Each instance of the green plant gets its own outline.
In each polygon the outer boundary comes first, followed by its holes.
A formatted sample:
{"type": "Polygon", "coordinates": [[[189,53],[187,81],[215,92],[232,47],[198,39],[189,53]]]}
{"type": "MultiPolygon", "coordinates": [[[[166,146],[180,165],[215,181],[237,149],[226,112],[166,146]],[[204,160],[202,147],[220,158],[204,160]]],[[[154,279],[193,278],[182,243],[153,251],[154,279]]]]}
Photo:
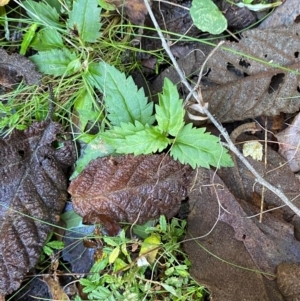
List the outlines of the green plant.
{"type": "Polygon", "coordinates": [[[111,128],[98,134],[100,137],[119,154],[127,154],[132,153],[136,155],[160,152],[170,146],[170,155],[184,164],[190,164],[194,169],[198,166],[209,168],[210,165],[215,166],[232,166],[232,161],[226,150],[222,146],[219,142],[219,138],[206,133],[204,128],[193,128],[191,124],[185,125],[184,120],[185,111],[183,107],[183,103],[178,94],[176,86],[169,80],[165,78],[163,93],[159,95],[159,104],[155,105],[155,115],[152,114],[153,110],[153,103],[148,102],[142,89],[138,90],[131,77],[128,78],[114,67],[102,62],[89,69],[91,80],[91,84],[97,87],[105,96],[105,105],[107,112],[107,118],[110,122],[111,128]]]}
{"type": "MultiPolygon", "coordinates": [[[[219,34],[227,29],[227,21],[223,14],[215,4],[212,0],[193,0],[192,5],[190,9],[190,13],[194,23],[200,30],[214,34],[219,34]]],[[[260,11],[268,9],[273,8],[282,4],[283,2],[279,1],[272,3],[267,3],[263,0],[258,3],[253,3],[254,0],[242,0],[242,2],[237,2],[226,0],[229,4],[235,5],[241,8],[245,7],[253,11],[260,11]]]]}
{"type": "MultiPolygon", "coordinates": [[[[83,287],[83,292],[85,292],[90,300],[138,300],[201,300],[205,292],[204,287],[198,285],[190,275],[188,271],[190,263],[185,254],[181,250],[180,245],[180,241],[185,232],[186,222],[174,218],[169,225],[164,216],[160,216],[159,224],[156,227],[148,225],[133,227],[133,233],[139,233],[143,238],[128,239],[125,235],[125,231],[123,229],[118,237],[102,237],[104,245],[102,258],[94,264],[87,278],[81,279],[80,282],[83,287]]],[[[77,296],[77,300],[82,300],[77,296]]]]}

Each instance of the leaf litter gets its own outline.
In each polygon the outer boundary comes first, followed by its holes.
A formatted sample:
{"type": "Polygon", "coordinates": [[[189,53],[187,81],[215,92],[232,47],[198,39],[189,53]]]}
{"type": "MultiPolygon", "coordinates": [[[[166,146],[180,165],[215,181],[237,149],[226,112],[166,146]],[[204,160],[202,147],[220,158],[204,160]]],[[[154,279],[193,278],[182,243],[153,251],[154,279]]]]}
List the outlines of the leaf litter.
{"type": "MultiPolygon", "coordinates": [[[[210,104],[212,111],[222,122],[229,121],[241,120],[258,116],[262,114],[262,112],[266,115],[275,115],[281,112],[296,112],[299,108],[298,89],[297,82],[299,82],[298,75],[292,74],[279,68],[275,69],[255,61],[250,58],[233,54],[220,50],[216,55],[216,59],[210,61],[208,65],[209,71],[206,77],[206,83],[209,83],[208,87],[203,87],[203,96],[206,102],[210,95],[212,95],[210,104]],[[288,107],[289,102],[285,101],[275,102],[280,98],[294,97],[293,101],[290,101],[290,106],[288,107]],[[224,74],[221,82],[217,81],[220,79],[220,73],[224,74]],[[218,59],[222,64],[217,64],[218,59]],[[253,98],[256,102],[250,102],[253,98]],[[270,106],[270,100],[273,101],[270,106]],[[289,94],[285,93],[289,90],[289,94]],[[225,96],[230,94],[230,97],[225,96]],[[262,103],[261,108],[259,103],[262,103]],[[239,108],[239,111],[234,109],[239,108]]],[[[266,59],[277,65],[283,65],[291,69],[293,68],[298,69],[297,51],[298,43],[297,33],[298,29],[294,27],[293,32],[297,34],[292,37],[291,30],[277,29],[273,35],[270,31],[263,31],[269,33],[269,36],[264,37],[263,40],[259,39],[264,33],[260,31],[247,32],[239,43],[228,43],[226,46],[232,49],[258,57],[260,54],[262,59],[266,59]],[[282,62],[280,56],[285,49],[279,48],[276,54],[273,48],[278,43],[277,38],[284,47],[288,44],[289,54],[285,53],[282,57],[287,60],[282,62]],[[265,45],[261,50],[253,47],[254,43],[256,45],[265,45]],[[294,46],[288,43],[292,41],[296,42],[294,46]],[[284,39],[288,32],[290,35],[284,39]]],[[[244,272],[245,277],[240,277],[240,279],[250,279],[248,288],[240,292],[234,291],[225,291],[224,287],[219,291],[218,283],[211,292],[214,297],[223,292],[223,298],[219,300],[225,300],[233,295],[240,296],[241,299],[249,295],[253,299],[254,295],[265,300],[283,300],[274,283],[270,282],[260,275],[249,276],[249,272],[244,272]],[[253,287],[258,287],[257,292],[253,292],[253,287]]],[[[243,254],[240,259],[240,265],[247,265],[254,270],[261,261],[252,256],[255,251],[250,247],[244,249],[238,241],[230,240],[230,237],[226,236],[226,228],[232,237],[236,236],[244,241],[249,236],[247,224],[243,223],[237,225],[235,229],[236,232],[243,230],[248,234],[238,235],[233,233],[232,228],[222,224],[219,235],[221,237],[227,237],[229,241],[216,239],[220,247],[227,248],[233,252],[233,258],[228,260],[232,263],[234,256],[238,257],[234,251],[236,250],[243,254]],[[230,248],[231,244],[236,247],[230,248]]],[[[127,212],[127,205],[123,208],[118,208],[112,201],[112,205],[108,211],[108,217],[113,216],[116,220],[121,219],[127,219],[132,222],[139,218],[139,222],[146,220],[153,216],[157,216],[158,213],[140,212],[135,211],[133,215],[135,219],[129,218],[132,209],[129,204],[129,211],[127,212]],[[112,213],[111,208],[115,208],[112,213]]],[[[119,165],[123,157],[106,159],[98,159],[90,163],[89,167],[94,166],[91,170],[88,168],[84,178],[77,177],[73,182],[76,183],[77,179],[81,179],[82,183],[79,183],[78,188],[83,182],[83,186],[89,186],[94,181],[88,172],[92,171],[92,176],[97,175],[96,166],[101,163],[111,160],[119,165]],[[85,184],[86,178],[90,179],[90,183],[85,184]]],[[[244,170],[239,164],[240,175],[236,176],[240,184],[238,188],[243,196],[247,195],[247,200],[251,199],[251,191],[247,180],[248,174],[242,175],[244,170]],[[242,186],[245,181],[247,182],[247,188],[242,186]]],[[[243,200],[238,200],[235,195],[231,200],[232,211],[237,210],[234,215],[239,216],[244,213],[241,208],[236,204],[242,204],[251,211],[254,208],[245,204],[243,200]]],[[[77,202],[78,210],[83,215],[96,207],[93,198],[91,198],[90,206],[86,209],[79,195],[78,199],[74,201],[75,207],[77,202]]],[[[291,244],[298,244],[292,238],[291,226],[283,226],[279,223],[279,228],[285,228],[286,232],[291,244]]],[[[103,199],[103,192],[98,193],[99,187],[105,186],[106,182],[99,182],[92,197],[103,199]]],[[[238,278],[231,278],[228,275],[228,280],[233,286],[229,289],[240,288],[236,283],[241,283],[238,278]]],[[[292,197],[298,188],[296,181],[293,177],[291,188],[288,192],[292,197]]],[[[220,277],[219,281],[224,280],[224,274],[229,275],[236,272],[236,269],[231,270],[230,269],[223,274],[220,271],[220,277]]],[[[176,209],[182,198],[186,197],[187,193],[186,191],[176,199],[175,205],[176,209]]],[[[271,266],[264,262],[266,270],[273,272],[277,262],[271,266]]],[[[232,220],[230,215],[230,220],[225,218],[222,220],[233,226],[236,223],[232,220]]],[[[211,208],[206,208],[202,215],[206,216],[211,214],[211,208]]],[[[271,235],[272,231],[264,229],[266,236],[271,235]]],[[[196,216],[199,220],[199,215],[191,212],[191,217],[196,216]]],[[[154,187],[160,182],[161,178],[157,178],[154,187]]],[[[251,227],[260,227],[255,221],[251,227]]],[[[139,207],[139,202],[135,203],[133,202],[132,206],[139,207]]],[[[168,212],[168,208],[163,208],[161,212],[168,212]]],[[[279,220],[284,223],[281,218],[275,217],[277,223],[279,220]]],[[[206,176],[202,179],[204,183],[208,176],[206,172],[206,176]]],[[[143,190],[141,184],[136,191],[143,190]]],[[[212,271],[216,277],[217,268],[212,271]]],[[[281,169],[277,176],[279,177],[283,170],[281,169]]],[[[224,173],[224,182],[228,174],[224,173]]],[[[125,190],[128,189],[126,181],[125,182],[125,190]]],[[[74,183],[73,190],[78,189],[74,183]]],[[[249,214],[249,210],[245,210],[245,214],[249,214]]],[[[205,268],[212,270],[210,265],[205,268]]],[[[272,204],[281,202],[275,200],[272,204]]],[[[199,283],[205,283],[202,278],[199,283]]],[[[280,251],[276,254],[271,256],[280,255],[280,251]]],[[[232,185],[226,184],[231,189],[232,185]]],[[[284,214],[290,214],[290,212],[284,212],[284,214]]],[[[117,192],[115,198],[119,197],[117,192]]],[[[282,179],[278,179],[280,184],[282,179]]],[[[150,180],[152,186],[154,182],[150,180]]],[[[185,183],[182,187],[187,187],[185,183]]],[[[112,190],[112,195],[116,192],[112,190]]],[[[120,172],[117,168],[116,173],[120,172]]],[[[161,187],[165,188],[164,183],[161,187]]],[[[212,193],[210,190],[210,198],[212,193]]],[[[210,240],[208,244],[212,244],[210,240]]],[[[158,171],[160,166],[157,166],[158,171]]],[[[93,185],[90,186],[94,189],[93,185]]],[[[259,165],[259,168],[263,165],[259,165]]]]}
{"type": "Polygon", "coordinates": [[[25,131],[15,130],[8,139],[0,139],[0,155],[1,159],[0,168],[1,187],[0,192],[1,203],[0,214],[0,294],[5,295],[10,293],[18,288],[27,272],[37,264],[43,245],[52,228],[51,224],[56,224],[67,199],[67,179],[65,174],[66,168],[75,162],[75,149],[71,140],[60,140],[59,136],[63,134],[62,126],[57,123],[49,121],[39,122],[35,123],[25,131]],[[61,142],[61,147],[56,149],[53,145],[61,142]]]}

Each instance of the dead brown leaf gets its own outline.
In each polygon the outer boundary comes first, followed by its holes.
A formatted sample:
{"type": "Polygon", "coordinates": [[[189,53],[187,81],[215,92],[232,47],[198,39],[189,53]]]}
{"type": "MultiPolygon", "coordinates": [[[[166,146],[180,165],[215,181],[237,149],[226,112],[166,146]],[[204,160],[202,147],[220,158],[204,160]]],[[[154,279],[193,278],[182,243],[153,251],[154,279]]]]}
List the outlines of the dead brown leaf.
{"type": "Polygon", "coordinates": [[[210,112],[216,115],[217,119],[221,122],[229,122],[251,118],[263,115],[268,116],[272,116],[277,115],[281,112],[292,113],[296,112],[300,107],[300,88],[299,84],[300,76],[295,73],[300,69],[299,53],[300,45],[300,24],[288,27],[281,27],[262,30],[256,29],[247,31],[242,34],[242,39],[238,42],[227,42],[220,47],[207,63],[208,72],[205,77],[206,85],[202,89],[202,94],[204,101],[209,103],[210,112]],[[295,72],[286,71],[263,63],[261,61],[294,70],[295,72]],[[250,59],[254,57],[262,61],[250,59]]]}
{"type": "Polygon", "coordinates": [[[284,298],[277,287],[276,282],[269,279],[258,272],[261,268],[265,268],[273,275],[276,264],[286,260],[285,253],[298,256],[300,243],[294,240],[291,226],[269,213],[269,217],[264,217],[267,222],[261,226],[256,220],[245,218],[254,207],[244,202],[238,202],[217,175],[203,169],[198,169],[196,182],[189,196],[192,208],[193,208],[188,218],[188,238],[197,238],[185,243],[185,248],[192,263],[191,275],[200,283],[208,287],[213,301],[225,301],[240,300],[251,301],[255,300],[270,301],[283,301],[284,298]],[[290,240],[293,244],[285,243],[286,239],[290,240]],[[280,232],[286,228],[286,233],[280,232]],[[219,208],[220,201],[223,208],[219,208]],[[295,255],[292,251],[295,246],[295,255]],[[256,246],[260,252],[255,251],[256,246]]]}
{"type": "MultiPolygon", "coordinates": [[[[284,158],[280,156],[277,152],[268,147],[267,154],[267,161],[266,170],[264,165],[265,153],[264,153],[262,161],[257,161],[249,157],[247,159],[257,172],[264,176],[264,179],[276,187],[280,187],[280,188],[296,206],[300,207],[300,199],[299,197],[300,185],[299,181],[286,162],[284,158]]],[[[218,170],[218,174],[225,184],[238,199],[242,199],[246,201],[251,201],[253,197],[253,192],[258,193],[261,197],[262,193],[262,186],[257,183],[255,178],[240,161],[236,159],[235,155],[232,155],[236,163],[233,168],[223,168],[218,170]]],[[[265,202],[268,206],[279,206],[283,205],[282,200],[267,189],[264,196],[265,202]]],[[[286,206],[281,209],[284,210],[286,220],[290,219],[295,214],[286,206]]],[[[245,140],[253,140],[248,136],[239,136],[245,140]]]]}
{"type": "Polygon", "coordinates": [[[181,202],[187,195],[187,186],[189,182],[189,175],[191,168],[181,164],[165,154],[160,155],[128,156],[98,158],[90,162],[83,172],[70,183],[69,192],[72,196],[74,210],[81,216],[87,215],[95,211],[108,216],[117,221],[123,221],[143,223],[148,220],[158,217],[163,213],[169,218],[173,216],[178,212],[181,202]]]}
{"type": "Polygon", "coordinates": [[[292,123],[289,127],[275,135],[275,136],[280,144],[279,145],[279,152],[288,162],[290,167],[293,172],[298,172],[300,169],[300,154],[299,150],[300,144],[299,140],[300,134],[300,114],[298,114],[294,119],[292,123]]]}
{"type": "Polygon", "coordinates": [[[5,50],[0,48],[0,85],[7,88],[11,88],[15,85],[18,84],[23,80],[27,85],[37,84],[41,78],[42,75],[35,70],[35,65],[25,57],[16,53],[9,55],[5,50]]]}
{"type": "Polygon", "coordinates": [[[274,12],[259,25],[259,28],[264,29],[264,28],[268,28],[282,26],[288,26],[294,24],[294,23],[300,15],[300,8],[298,0],[285,0],[280,6],[276,8],[274,12]]]}
{"type": "Polygon", "coordinates": [[[281,263],[277,268],[277,283],[279,288],[281,292],[285,297],[285,301],[295,301],[299,300],[300,292],[300,281],[299,283],[300,275],[300,263],[290,263],[284,262],[286,263],[281,263]]]}
{"type": "Polygon", "coordinates": [[[43,244],[52,228],[49,223],[55,225],[67,198],[67,179],[64,172],[65,168],[74,163],[75,159],[75,150],[71,140],[62,141],[56,136],[62,133],[62,128],[58,123],[46,122],[36,123],[24,131],[14,131],[8,139],[0,139],[0,197],[1,201],[0,205],[0,294],[6,295],[17,289],[26,273],[37,264],[43,244]],[[63,143],[61,148],[55,149],[52,145],[59,142],[63,143]]]}

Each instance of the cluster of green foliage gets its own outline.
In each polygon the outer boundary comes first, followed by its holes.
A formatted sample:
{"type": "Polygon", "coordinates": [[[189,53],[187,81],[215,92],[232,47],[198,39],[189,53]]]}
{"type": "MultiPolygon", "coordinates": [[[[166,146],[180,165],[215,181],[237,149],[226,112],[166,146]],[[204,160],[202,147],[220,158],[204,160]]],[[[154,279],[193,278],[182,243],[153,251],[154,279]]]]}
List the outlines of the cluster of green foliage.
{"type": "MultiPolygon", "coordinates": [[[[227,21],[223,14],[212,0],[193,0],[192,5],[190,11],[191,16],[195,25],[204,32],[208,32],[212,34],[219,34],[227,29],[227,21]]],[[[267,1],[263,0],[259,1],[251,0],[242,0],[241,2],[226,0],[229,4],[235,5],[241,8],[245,7],[253,11],[259,11],[272,8],[281,5],[282,3],[281,1],[277,1],[272,3],[268,3],[267,1]]]]}
{"type": "MultiPolygon", "coordinates": [[[[154,221],[151,221],[144,225],[134,225],[130,232],[125,230],[128,226],[121,230],[120,234],[116,237],[91,235],[90,238],[99,239],[103,242],[102,256],[94,264],[86,278],[82,278],[80,282],[83,287],[83,292],[88,295],[89,300],[128,300],[132,301],[149,300],[202,300],[205,293],[204,287],[198,285],[189,273],[190,262],[184,252],[182,252],[180,242],[185,235],[186,221],[182,221],[175,218],[168,224],[164,216],[160,216],[158,225],[154,226],[154,221]],[[125,233],[134,233],[130,239],[125,233]]],[[[67,224],[75,226],[78,222],[73,211],[66,220],[67,224]]],[[[75,300],[80,301],[80,297],[76,295],[75,300]]]]}

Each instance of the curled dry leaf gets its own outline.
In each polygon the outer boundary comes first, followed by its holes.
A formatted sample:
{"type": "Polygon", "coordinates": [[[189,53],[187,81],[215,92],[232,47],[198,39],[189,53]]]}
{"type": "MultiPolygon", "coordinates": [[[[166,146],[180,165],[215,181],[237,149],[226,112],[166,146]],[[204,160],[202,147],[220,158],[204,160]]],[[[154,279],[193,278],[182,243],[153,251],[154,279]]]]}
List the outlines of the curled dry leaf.
{"type": "Polygon", "coordinates": [[[0,85],[5,87],[10,88],[24,80],[25,83],[29,85],[33,84],[37,84],[41,78],[41,74],[35,70],[35,65],[25,57],[16,53],[9,55],[4,49],[0,49],[0,85]]]}
{"type": "Polygon", "coordinates": [[[181,202],[187,195],[187,190],[191,168],[182,164],[165,154],[160,155],[124,156],[99,158],[90,162],[83,172],[70,183],[69,192],[72,196],[74,210],[81,216],[85,216],[95,211],[118,221],[123,221],[143,223],[148,220],[159,217],[159,215],[164,214],[169,218],[173,216],[178,212],[181,202]]]}
{"type": "Polygon", "coordinates": [[[279,143],[279,152],[288,162],[290,167],[293,172],[298,172],[300,169],[300,150],[299,152],[300,144],[300,139],[299,141],[300,133],[300,114],[298,114],[294,119],[292,123],[289,127],[275,135],[279,143]]]}
{"type": "Polygon", "coordinates": [[[9,138],[0,140],[0,237],[0,294],[5,295],[17,289],[26,273],[37,264],[43,244],[52,228],[49,224],[56,224],[59,216],[67,198],[67,179],[64,172],[65,168],[75,162],[75,151],[72,141],[68,140],[61,141],[58,137],[62,132],[62,128],[58,123],[50,122],[42,122],[34,124],[25,131],[14,131],[9,138]],[[52,146],[61,142],[61,148],[56,149],[52,146]]]}

